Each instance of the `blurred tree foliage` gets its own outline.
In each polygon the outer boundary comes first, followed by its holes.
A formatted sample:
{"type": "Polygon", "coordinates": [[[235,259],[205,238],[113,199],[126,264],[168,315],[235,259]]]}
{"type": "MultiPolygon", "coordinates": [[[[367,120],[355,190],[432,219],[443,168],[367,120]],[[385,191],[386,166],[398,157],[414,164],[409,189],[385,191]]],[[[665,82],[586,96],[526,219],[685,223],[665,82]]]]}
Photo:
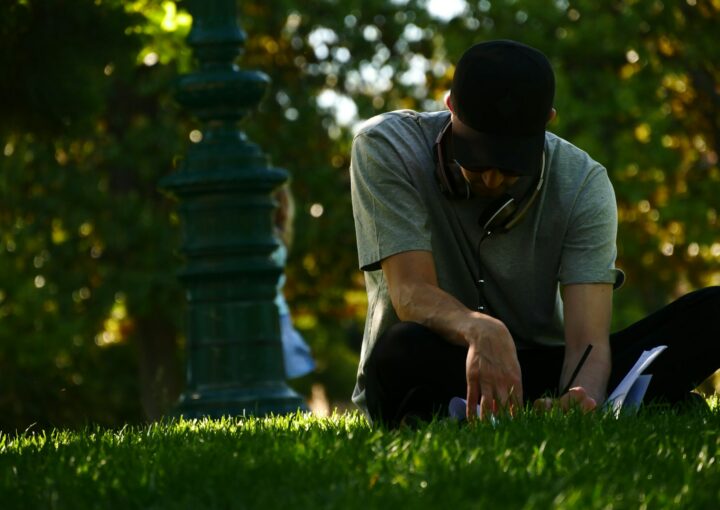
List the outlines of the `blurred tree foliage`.
{"type": "MultiPolygon", "coordinates": [[[[362,276],[357,267],[347,168],[353,126],[360,120],[394,108],[440,109],[453,72],[452,64],[470,44],[489,38],[513,38],[540,48],[551,58],[558,76],[557,108],[560,115],[550,129],[581,147],[607,167],[615,186],[620,209],[619,264],[628,274],[628,282],[616,295],[615,327],[622,327],[685,291],[720,282],[720,239],[718,233],[720,110],[720,51],[714,34],[720,9],[719,0],[615,0],[606,2],[555,0],[422,1],[418,0],[316,0],[309,2],[242,0],[242,26],[249,35],[241,67],[266,71],[274,79],[264,104],[243,127],[277,164],[291,171],[297,207],[294,246],[289,258],[287,293],[297,323],[318,358],[318,372],[295,383],[303,393],[316,381],[324,385],[333,401],[350,397],[366,304],[362,276]]],[[[0,428],[96,422],[108,425],[157,417],[167,410],[182,387],[183,296],[177,280],[179,235],[174,203],[156,191],[159,178],[173,171],[196,124],[173,102],[173,80],[193,67],[185,39],[191,22],[179,3],[159,0],[10,0],[0,5],[0,112],[0,372],[0,428]]]]}
{"type": "Polygon", "coordinates": [[[174,156],[183,152],[188,123],[173,104],[171,87],[180,62],[190,63],[181,35],[163,30],[165,12],[160,2],[128,4],[118,1],[45,0],[4,2],[0,8],[0,65],[5,73],[0,85],[2,149],[0,183],[0,426],[4,428],[54,424],[80,425],[88,421],[109,424],[140,420],[144,412],[155,417],[174,399],[182,384],[177,352],[183,295],[174,275],[178,237],[173,204],[157,192],[158,177],[172,170],[174,156]],[[152,66],[160,51],[166,56],[152,66]]]}

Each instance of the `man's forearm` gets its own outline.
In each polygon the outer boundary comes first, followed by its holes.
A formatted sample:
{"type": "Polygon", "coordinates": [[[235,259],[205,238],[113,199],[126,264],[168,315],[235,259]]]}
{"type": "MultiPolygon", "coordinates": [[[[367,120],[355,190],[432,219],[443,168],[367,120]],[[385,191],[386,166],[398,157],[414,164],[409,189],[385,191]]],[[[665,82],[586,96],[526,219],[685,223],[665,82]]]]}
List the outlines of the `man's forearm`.
{"type": "Polygon", "coordinates": [[[480,313],[472,311],[451,295],[433,284],[417,283],[396,288],[391,296],[396,313],[401,320],[416,322],[433,330],[452,343],[464,346],[468,345],[469,331],[468,333],[469,324],[487,317],[480,313]]]}
{"type": "Polygon", "coordinates": [[[612,284],[577,284],[565,286],[563,292],[565,327],[565,342],[566,348],[563,368],[560,379],[561,388],[565,387],[588,344],[594,347],[572,386],[582,386],[598,405],[605,400],[611,367],[611,357],[609,341],[609,329],[612,313],[612,284]]]}
{"type": "MultiPolygon", "coordinates": [[[[599,339],[592,342],[593,348],[585,363],[573,382],[572,387],[581,386],[586,389],[587,394],[595,400],[598,405],[605,401],[607,393],[607,386],[611,369],[611,362],[610,349],[608,340],[599,339]]],[[[584,351],[584,347],[579,345],[575,347],[567,347],[560,382],[560,389],[564,388],[567,384],[584,351]]]]}

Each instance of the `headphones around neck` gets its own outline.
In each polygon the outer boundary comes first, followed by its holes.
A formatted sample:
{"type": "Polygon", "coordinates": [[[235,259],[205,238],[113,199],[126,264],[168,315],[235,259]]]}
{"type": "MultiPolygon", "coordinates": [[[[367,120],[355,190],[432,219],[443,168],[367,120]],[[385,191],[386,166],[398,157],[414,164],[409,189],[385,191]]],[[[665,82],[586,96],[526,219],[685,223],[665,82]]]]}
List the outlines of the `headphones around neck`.
{"type": "MultiPolygon", "coordinates": [[[[545,168],[545,154],[543,150],[541,171],[538,179],[523,176],[504,194],[496,199],[484,209],[479,219],[479,223],[484,233],[507,232],[521,221],[536,199],[544,182],[545,168]]],[[[460,199],[470,199],[472,195],[469,183],[463,176],[457,163],[448,157],[447,145],[447,138],[451,133],[451,121],[449,120],[440,132],[434,145],[434,151],[436,162],[436,175],[440,190],[446,198],[455,200],[460,199]]]]}

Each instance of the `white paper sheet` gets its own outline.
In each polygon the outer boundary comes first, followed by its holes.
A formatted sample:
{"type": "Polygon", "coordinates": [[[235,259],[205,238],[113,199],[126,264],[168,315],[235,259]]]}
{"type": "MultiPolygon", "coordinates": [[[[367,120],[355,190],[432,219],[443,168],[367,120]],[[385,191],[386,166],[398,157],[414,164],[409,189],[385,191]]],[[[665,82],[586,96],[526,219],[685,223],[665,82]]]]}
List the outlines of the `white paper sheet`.
{"type": "MultiPolygon", "coordinates": [[[[450,418],[461,421],[466,419],[466,410],[467,400],[460,397],[453,397],[449,403],[448,408],[450,418]]],[[[495,415],[490,415],[489,421],[493,427],[497,426],[499,424],[499,420],[495,415]]],[[[479,418],[481,415],[481,409],[480,405],[477,405],[476,414],[479,418]]]]}
{"type": "Polygon", "coordinates": [[[642,372],[652,363],[659,354],[667,348],[666,344],[654,348],[648,351],[644,351],[636,363],[611,394],[606,401],[604,405],[605,408],[610,408],[615,415],[619,416],[622,409],[624,408],[637,410],[640,404],[649,384],[651,376],[641,376],[642,372]]]}
{"type": "MultiPolygon", "coordinates": [[[[450,401],[448,408],[450,417],[455,419],[462,420],[466,419],[466,407],[467,401],[460,397],[453,397],[450,401]]],[[[477,409],[478,417],[480,412],[480,407],[478,404],[477,409]]]]}

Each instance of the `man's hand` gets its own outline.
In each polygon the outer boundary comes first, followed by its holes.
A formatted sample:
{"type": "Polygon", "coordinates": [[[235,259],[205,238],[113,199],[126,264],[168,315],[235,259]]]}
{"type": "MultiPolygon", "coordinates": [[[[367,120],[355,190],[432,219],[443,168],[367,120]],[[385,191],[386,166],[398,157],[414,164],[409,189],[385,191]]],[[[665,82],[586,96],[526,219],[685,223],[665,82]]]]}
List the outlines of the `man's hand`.
{"type": "Polygon", "coordinates": [[[585,387],[577,386],[572,388],[558,399],[548,398],[542,398],[535,400],[533,407],[536,411],[545,412],[554,409],[560,409],[566,413],[572,409],[579,409],[585,413],[595,410],[597,407],[597,402],[587,394],[585,387]]]}
{"type": "Polygon", "coordinates": [[[516,412],[522,408],[523,402],[521,373],[514,342],[506,326],[500,321],[492,317],[469,309],[456,298],[439,288],[434,259],[430,251],[408,251],[393,255],[380,262],[386,280],[393,305],[399,320],[417,322],[435,331],[449,342],[469,349],[466,359],[467,405],[466,413],[469,419],[475,417],[478,402],[482,407],[481,415],[503,411],[516,412]]]}
{"type": "Polygon", "coordinates": [[[469,419],[475,419],[478,400],[481,408],[481,419],[490,414],[494,415],[501,411],[508,412],[512,415],[523,407],[523,401],[521,371],[513,339],[505,325],[500,321],[482,314],[476,321],[475,333],[468,342],[469,346],[466,362],[467,402],[466,414],[469,419]]]}

